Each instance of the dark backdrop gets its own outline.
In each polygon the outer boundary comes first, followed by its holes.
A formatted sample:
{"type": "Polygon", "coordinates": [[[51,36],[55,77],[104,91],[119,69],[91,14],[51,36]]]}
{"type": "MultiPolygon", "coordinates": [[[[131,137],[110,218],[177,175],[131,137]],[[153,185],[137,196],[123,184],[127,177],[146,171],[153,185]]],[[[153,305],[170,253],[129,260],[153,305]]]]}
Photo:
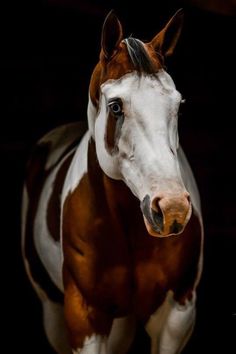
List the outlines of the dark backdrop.
{"type": "MultiPolygon", "coordinates": [[[[1,257],[2,267],[1,292],[3,296],[1,313],[6,336],[7,352],[38,353],[51,353],[44,338],[40,320],[40,305],[25,275],[20,254],[20,202],[25,164],[32,145],[43,133],[61,123],[86,119],[87,94],[89,79],[99,53],[101,27],[105,16],[111,8],[115,9],[124,26],[126,36],[131,34],[141,39],[150,39],[182,4],[177,1],[156,1],[154,8],[149,1],[132,4],[127,1],[51,1],[44,5],[8,3],[8,7],[1,10],[1,49],[0,64],[1,110],[0,150],[2,165],[1,172],[2,220],[1,257]]],[[[178,89],[187,100],[179,124],[180,139],[195,174],[201,194],[206,237],[204,251],[205,255],[204,270],[198,293],[198,314],[194,335],[183,353],[236,353],[236,305],[235,277],[236,271],[236,227],[235,186],[236,180],[235,161],[235,107],[236,103],[235,76],[236,55],[235,50],[235,18],[231,11],[207,11],[184,3],[185,21],[182,35],[174,56],[168,63],[168,70],[174,79],[178,89]]]]}

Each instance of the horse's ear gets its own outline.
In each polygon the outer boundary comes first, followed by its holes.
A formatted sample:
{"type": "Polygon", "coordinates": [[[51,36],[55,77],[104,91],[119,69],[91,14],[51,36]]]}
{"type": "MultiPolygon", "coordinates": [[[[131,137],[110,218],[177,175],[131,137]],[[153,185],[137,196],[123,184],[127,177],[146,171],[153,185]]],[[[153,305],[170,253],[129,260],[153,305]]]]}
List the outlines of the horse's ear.
{"type": "Polygon", "coordinates": [[[104,54],[106,58],[107,59],[111,58],[115,53],[117,50],[118,46],[121,41],[123,37],[123,33],[121,24],[117,17],[114,13],[112,9],[106,17],[106,18],[103,25],[102,31],[101,46],[104,54]]]}
{"type": "Polygon", "coordinates": [[[157,52],[159,52],[162,56],[166,57],[172,55],[174,51],[176,45],[180,36],[183,24],[183,20],[184,16],[183,9],[179,9],[162,30],[152,39],[151,44],[157,52]]]}

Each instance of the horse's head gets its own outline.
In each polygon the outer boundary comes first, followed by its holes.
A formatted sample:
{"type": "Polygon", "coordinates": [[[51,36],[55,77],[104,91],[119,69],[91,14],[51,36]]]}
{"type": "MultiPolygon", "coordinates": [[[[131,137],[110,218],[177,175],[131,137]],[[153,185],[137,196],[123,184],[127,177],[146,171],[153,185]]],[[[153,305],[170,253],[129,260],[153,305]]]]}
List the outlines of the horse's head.
{"type": "Polygon", "coordinates": [[[178,133],[177,129],[178,113],[182,95],[176,90],[173,80],[163,67],[163,62],[165,57],[172,54],[181,31],[183,14],[181,10],[174,15],[161,32],[156,35],[149,44],[133,38],[123,39],[121,24],[113,12],[108,15],[104,23],[102,32],[100,60],[93,72],[90,85],[90,99],[88,108],[89,128],[95,140],[98,160],[103,172],[113,179],[123,180],[133,193],[141,201],[141,207],[148,232],[152,235],[162,237],[182,232],[191,215],[191,205],[188,193],[184,186],[180,171],[177,153],[178,147],[178,133]]]}

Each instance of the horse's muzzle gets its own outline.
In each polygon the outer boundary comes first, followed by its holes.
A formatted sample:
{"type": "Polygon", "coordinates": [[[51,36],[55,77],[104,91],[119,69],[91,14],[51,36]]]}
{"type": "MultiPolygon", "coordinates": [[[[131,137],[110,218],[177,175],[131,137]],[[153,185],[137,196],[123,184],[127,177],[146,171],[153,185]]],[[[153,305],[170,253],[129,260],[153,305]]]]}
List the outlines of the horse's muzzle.
{"type": "Polygon", "coordinates": [[[176,235],[182,232],[187,223],[190,218],[192,210],[189,195],[186,191],[182,196],[180,194],[172,196],[158,196],[154,197],[152,202],[149,195],[145,196],[141,203],[141,210],[142,210],[146,227],[149,234],[156,237],[166,237],[172,235],[176,235]]]}

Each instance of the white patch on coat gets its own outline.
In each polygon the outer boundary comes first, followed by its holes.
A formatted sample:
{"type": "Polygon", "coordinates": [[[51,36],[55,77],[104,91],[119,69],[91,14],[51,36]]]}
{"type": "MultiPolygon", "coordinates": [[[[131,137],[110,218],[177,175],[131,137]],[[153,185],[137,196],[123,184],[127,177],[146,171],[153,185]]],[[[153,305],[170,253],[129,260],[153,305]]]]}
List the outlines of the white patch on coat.
{"type": "Polygon", "coordinates": [[[96,148],[99,162],[101,167],[106,174],[112,178],[117,179],[122,179],[128,186],[136,197],[142,200],[147,193],[151,197],[156,194],[157,190],[172,192],[176,194],[186,192],[181,175],[177,153],[178,145],[178,133],[177,128],[178,110],[181,99],[181,96],[175,87],[173,80],[164,70],[161,70],[154,75],[139,75],[136,73],[130,73],[117,80],[109,80],[101,86],[100,109],[95,122],[95,132],[96,148]],[[108,113],[107,102],[114,98],[119,98],[123,101],[124,119],[118,144],[118,153],[114,155],[109,154],[105,147],[105,141],[108,113]]]}
{"type": "Polygon", "coordinates": [[[175,354],[180,352],[183,348],[187,342],[192,332],[194,326],[195,320],[195,308],[196,296],[194,292],[191,301],[186,301],[186,304],[184,306],[177,303],[173,298],[173,292],[169,291],[163,304],[158,309],[150,318],[146,326],[146,330],[151,338],[152,343],[151,350],[151,354],[175,354]]]}
{"type": "Polygon", "coordinates": [[[118,318],[113,320],[112,327],[108,339],[106,336],[102,336],[94,333],[91,337],[86,337],[83,344],[83,347],[75,350],[72,350],[73,354],[123,354],[127,353],[129,348],[132,343],[135,333],[136,324],[134,316],[127,316],[129,317],[118,318]]]}
{"type": "Polygon", "coordinates": [[[93,334],[92,336],[88,337],[85,338],[82,349],[80,348],[72,350],[73,354],[109,354],[107,350],[107,338],[104,336],[93,334]]]}
{"type": "Polygon", "coordinates": [[[45,332],[49,342],[54,349],[58,354],[71,354],[71,350],[69,344],[67,336],[67,331],[65,325],[64,315],[64,311],[62,305],[51,301],[49,299],[45,299],[42,303],[43,307],[43,321],[45,332]]]}
{"type": "Polygon", "coordinates": [[[117,354],[126,354],[128,351],[133,341],[135,334],[136,327],[136,323],[135,316],[130,315],[130,316],[119,318],[114,319],[112,325],[111,331],[108,338],[108,353],[117,354]]]}
{"type": "Polygon", "coordinates": [[[22,198],[21,219],[21,246],[22,256],[26,273],[30,281],[38,296],[41,300],[45,300],[46,298],[46,294],[44,291],[37,282],[36,283],[34,279],[32,276],[29,262],[28,261],[25,254],[25,243],[27,215],[28,211],[29,203],[29,199],[26,186],[24,184],[22,198]]]}
{"type": "Polygon", "coordinates": [[[46,170],[50,169],[53,165],[55,165],[60,158],[66,150],[71,144],[74,141],[78,138],[80,129],[80,125],[77,121],[76,123],[72,123],[64,125],[61,126],[56,128],[48,133],[39,140],[38,145],[44,144],[46,143],[50,143],[49,148],[49,152],[47,161],[45,167],[46,170]]]}
{"type": "Polygon", "coordinates": [[[62,192],[62,196],[61,201],[63,207],[63,205],[65,200],[69,193],[73,192],[78,185],[83,176],[86,174],[88,166],[88,144],[91,137],[91,135],[89,131],[87,131],[80,143],[73,158],[67,173],[64,184],[62,192]]]}
{"type": "Polygon", "coordinates": [[[96,150],[99,163],[102,169],[106,175],[113,179],[119,180],[123,179],[120,171],[119,162],[118,156],[109,154],[105,147],[105,142],[108,113],[107,110],[107,99],[103,93],[100,98],[100,109],[97,117],[95,123],[95,128],[94,130],[95,134],[95,138],[96,150]]]}
{"type": "Polygon", "coordinates": [[[55,241],[50,234],[49,229],[48,231],[47,216],[48,204],[53,191],[53,187],[55,179],[60,168],[68,157],[74,151],[72,151],[67,155],[65,156],[49,175],[46,180],[42,191],[40,197],[38,207],[36,214],[33,231],[34,237],[35,246],[40,258],[50,277],[54,284],[63,292],[62,272],[62,268],[61,247],[60,243],[55,241]]]}
{"type": "Polygon", "coordinates": [[[90,93],[89,96],[88,103],[87,112],[88,125],[90,133],[93,138],[95,138],[95,130],[94,132],[95,127],[95,123],[97,112],[96,108],[93,104],[90,97],[90,93]]]}

